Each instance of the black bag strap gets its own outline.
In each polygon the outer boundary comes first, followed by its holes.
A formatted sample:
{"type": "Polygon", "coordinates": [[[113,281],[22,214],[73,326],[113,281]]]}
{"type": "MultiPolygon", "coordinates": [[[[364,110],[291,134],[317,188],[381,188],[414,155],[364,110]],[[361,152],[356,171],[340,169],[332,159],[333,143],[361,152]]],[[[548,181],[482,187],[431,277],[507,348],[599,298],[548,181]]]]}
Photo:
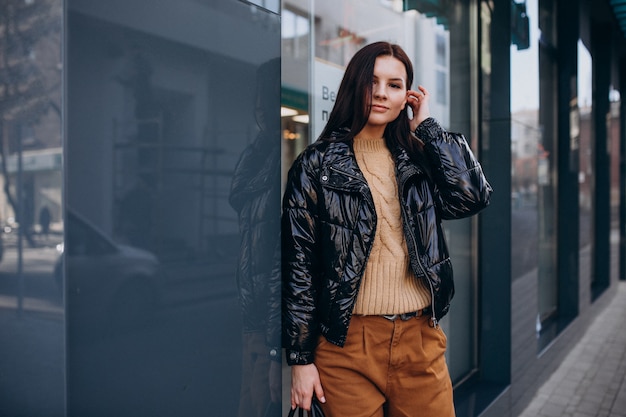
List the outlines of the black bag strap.
{"type": "MultiPolygon", "coordinates": [[[[311,405],[311,410],[307,413],[308,417],[325,417],[323,413],[319,404],[314,400],[311,405]]],[[[295,417],[297,412],[297,417],[305,417],[304,409],[297,407],[293,409],[290,409],[288,417],[295,417]]]]}
{"type": "Polygon", "coordinates": [[[300,408],[296,407],[298,408],[290,408],[290,410],[288,416],[289,417],[295,417],[295,414],[297,410],[298,412],[298,417],[304,417],[304,410],[300,408]]]}

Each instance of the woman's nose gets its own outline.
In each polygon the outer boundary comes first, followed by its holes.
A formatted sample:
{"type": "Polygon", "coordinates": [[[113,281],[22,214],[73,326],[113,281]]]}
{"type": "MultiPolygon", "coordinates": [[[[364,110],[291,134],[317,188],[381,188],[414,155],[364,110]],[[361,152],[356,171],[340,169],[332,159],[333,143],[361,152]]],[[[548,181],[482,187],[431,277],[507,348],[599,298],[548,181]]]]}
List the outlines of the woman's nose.
{"type": "Polygon", "coordinates": [[[374,97],[379,98],[386,98],[386,91],[383,85],[378,84],[373,87],[373,93],[374,97]]]}

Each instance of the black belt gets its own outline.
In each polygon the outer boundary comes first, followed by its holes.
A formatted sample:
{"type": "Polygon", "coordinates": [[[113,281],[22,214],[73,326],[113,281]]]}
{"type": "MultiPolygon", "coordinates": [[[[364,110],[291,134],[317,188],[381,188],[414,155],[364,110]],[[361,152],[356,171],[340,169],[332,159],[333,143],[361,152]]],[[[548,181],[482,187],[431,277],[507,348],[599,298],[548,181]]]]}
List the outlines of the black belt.
{"type": "Polygon", "coordinates": [[[406,321],[412,318],[419,317],[430,313],[431,311],[430,307],[426,307],[426,308],[419,310],[411,312],[398,314],[386,315],[382,315],[380,316],[386,319],[392,321],[399,319],[403,321],[406,321]]]}

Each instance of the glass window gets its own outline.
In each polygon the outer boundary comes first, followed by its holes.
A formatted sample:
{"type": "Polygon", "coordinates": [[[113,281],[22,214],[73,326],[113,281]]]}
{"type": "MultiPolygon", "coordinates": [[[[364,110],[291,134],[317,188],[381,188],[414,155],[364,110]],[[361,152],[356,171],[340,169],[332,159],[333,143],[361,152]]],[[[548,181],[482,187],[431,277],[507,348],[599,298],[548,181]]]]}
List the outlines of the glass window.
{"type": "Polygon", "coordinates": [[[93,1],[71,0],[67,3],[67,140],[66,157],[67,247],[64,274],[67,289],[68,319],[68,414],[215,416],[262,415],[270,407],[272,417],[281,415],[280,368],[272,364],[272,349],[279,346],[279,275],[272,272],[275,266],[280,214],[280,21],[277,1],[248,2],[227,0],[176,0],[159,2],[159,7],[146,0],[117,1],[103,8],[93,1]]]}
{"type": "Polygon", "coordinates": [[[594,246],[593,242],[594,204],[595,197],[594,186],[595,179],[594,166],[594,152],[595,144],[593,122],[592,99],[592,57],[584,43],[579,39],[578,44],[578,69],[577,84],[578,102],[577,113],[578,133],[577,140],[579,155],[578,175],[579,191],[579,274],[582,282],[586,282],[586,277],[594,277],[593,268],[593,256],[594,246]]]}
{"type": "Polygon", "coordinates": [[[436,76],[436,96],[437,104],[445,105],[447,101],[446,102],[447,96],[447,88],[448,78],[446,73],[442,71],[437,71],[436,76]]]}
{"type": "Polygon", "coordinates": [[[542,130],[540,124],[539,54],[538,1],[528,1],[526,5],[526,13],[529,18],[531,43],[525,48],[512,44],[511,51],[511,149],[512,170],[511,199],[512,218],[511,223],[512,279],[528,278],[530,274],[537,279],[538,249],[537,244],[539,240],[538,232],[540,204],[539,193],[540,187],[547,186],[548,177],[543,172],[549,162],[543,149],[542,130]]]}
{"type": "MultiPolygon", "coordinates": [[[[558,120],[554,104],[557,96],[555,77],[556,58],[552,51],[557,43],[555,28],[555,15],[552,3],[548,2],[540,5],[537,19],[540,24],[542,42],[538,42],[539,48],[539,121],[542,133],[538,148],[538,158],[537,162],[538,170],[538,232],[539,236],[538,247],[538,287],[537,335],[539,339],[538,347],[539,351],[552,339],[558,330],[555,321],[558,304],[558,280],[556,264],[557,244],[556,210],[557,186],[557,127],[555,121],[558,120]]],[[[537,8],[536,2],[532,2],[533,8],[537,8]]],[[[527,10],[532,13],[530,6],[527,10]]],[[[531,13],[530,20],[534,21],[531,13]]],[[[520,83],[519,88],[524,86],[520,83]]]]}
{"type": "MultiPolygon", "coordinates": [[[[620,261],[619,250],[620,239],[619,234],[620,194],[620,115],[621,98],[618,91],[611,87],[609,99],[610,101],[610,115],[608,121],[608,126],[610,165],[610,185],[611,219],[610,238],[611,246],[611,259],[612,265],[619,265],[620,261]]],[[[619,279],[619,267],[611,267],[612,275],[610,282],[617,282],[619,279]]]]}
{"type": "Polygon", "coordinates": [[[311,35],[312,19],[309,11],[303,10],[300,2],[293,3],[285,1],[282,8],[281,55],[282,62],[281,89],[281,120],[282,144],[282,173],[283,183],[291,164],[296,157],[312,139],[310,138],[309,89],[309,66],[311,55],[311,35]]]}
{"type": "Polygon", "coordinates": [[[447,42],[445,37],[441,34],[436,34],[436,64],[440,66],[446,66],[447,62],[447,42]]]}
{"type": "Polygon", "coordinates": [[[0,415],[65,416],[65,314],[61,268],[63,233],[62,185],[63,178],[62,137],[62,69],[61,52],[63,13],[61,0],[26,1],[22,0],[5,0],[0,3],[0,264],[0,389],[0,415]]]}
{"type": "Polygon", "coordinates": [[[556,120],[553,103],[556,94],[553,69],[556,64],[549,50],[553,41],[549,23],[551,18],[544,18],[543,26],[539,28],[540,18],[539,2],[535,0],[515,4],[512,26],[511,67],[511,159],[512,163],[511,190],[511,271],[513,280],[537,281],[537,297],[536,328],[539,350],[543,349],[558,330],[556,321],[558,314],[558,281],[556,271],[556,238],[555,210],[556,186],[555,179],[556,161],[555,157],[556,129],[552,121],[556,120]],[[544,39],[545,43],[539,42],[540,37],[544,39]]]}

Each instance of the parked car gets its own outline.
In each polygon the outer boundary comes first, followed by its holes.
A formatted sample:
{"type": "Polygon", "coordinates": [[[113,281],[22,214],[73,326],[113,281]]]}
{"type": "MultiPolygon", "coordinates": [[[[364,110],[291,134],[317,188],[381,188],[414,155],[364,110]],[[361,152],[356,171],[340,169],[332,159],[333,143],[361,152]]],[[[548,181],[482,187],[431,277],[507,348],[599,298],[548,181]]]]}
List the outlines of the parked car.
{"type": "Polygon", "coordinates": [[[159,302],[161,285],[158,259],[155,255],[145,250],[115,242],[97,227],[73,211],[68,210],[65,222],[65,242],[57,248],[61,254],[55,266],[55,275],[58,285],[64,288],[67,299],[68,312],[70,324],[105,324],[112,328],[120,328],[144,323],[151,318],[159,302]]]}

